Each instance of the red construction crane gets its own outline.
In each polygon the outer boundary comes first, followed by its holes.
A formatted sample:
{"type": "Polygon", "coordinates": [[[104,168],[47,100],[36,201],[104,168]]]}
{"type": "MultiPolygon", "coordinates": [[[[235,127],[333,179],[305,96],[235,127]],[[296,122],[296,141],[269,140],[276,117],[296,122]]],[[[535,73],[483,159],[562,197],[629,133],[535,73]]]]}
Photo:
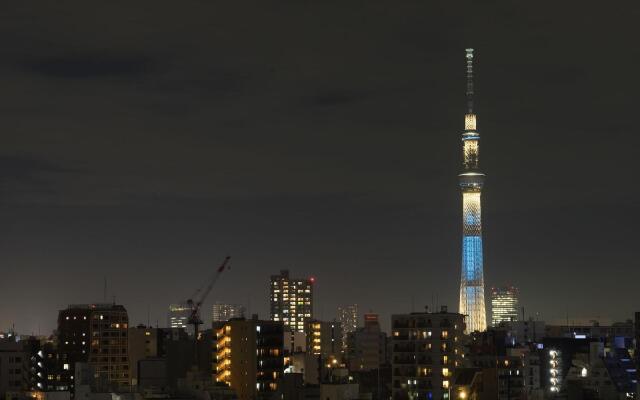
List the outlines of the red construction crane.
{"type": "Polygon", "coordinates": [[[227,256],[218,268],[206,287],[199,288],[187,301],[187,304],[190,309],[190,315],[188,321],[189,324],[193,325],[194,329],[194,337],[197,344],[199,333],[199,325],[204,324],[200,316],[200,308],[208,296],[217,281],[226,268],[230,260],[230,256],[227,256]],[[202,292],[196,302],[194,298],[201,292],[202,292]]]}

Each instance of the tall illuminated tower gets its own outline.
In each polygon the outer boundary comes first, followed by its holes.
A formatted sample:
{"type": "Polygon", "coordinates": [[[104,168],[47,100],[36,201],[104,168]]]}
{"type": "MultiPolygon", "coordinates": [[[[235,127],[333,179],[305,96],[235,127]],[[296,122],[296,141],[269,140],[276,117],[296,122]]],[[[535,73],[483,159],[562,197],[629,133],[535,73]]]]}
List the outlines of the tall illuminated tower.
{"type": "Polygon", "coordinates": [[[486,320],[483,273],[483,254],[481,212],[481,192],[485,175],[479,170],[479,142],[480,136],[476,128],[476,115],[473,108],[474,104],[473,99],[474,92],[473,81],[473,49],[466,49],[467,77],[467,87],[466,91],[467,105],[464,130],[462,135],[463,155],[463,168],[459,176],[459,182],[462,193],[463,207],[462,263],[459,313],[467,315],[466,332],[481,331],[486,330],[486,320]]]}

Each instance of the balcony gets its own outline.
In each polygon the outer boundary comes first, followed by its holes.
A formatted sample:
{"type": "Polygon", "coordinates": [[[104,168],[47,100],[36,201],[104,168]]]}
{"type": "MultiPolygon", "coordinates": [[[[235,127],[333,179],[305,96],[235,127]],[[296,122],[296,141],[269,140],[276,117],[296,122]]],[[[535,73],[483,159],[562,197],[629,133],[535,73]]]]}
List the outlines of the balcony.
{"type": "Polygon", "coordinates": [[[393,358],[393,362],[394,364],[403,365],[411,365],[415,364],[415,357],[411,356],[409,357],[405,357],[397,356],[393,358]]]}
{"type": "Polygon", "coordinates": [[[420,365],[432,365],[433,363],[433,359],[430,357],[418,357],[416,363],[420,365]]]}
{"type": "Polygon", "coordinates": [[[393,351],[396,352],[415,352],[415,345],[411,343],[409,344],[395,344],[393,347],[393,351]]]}
{"type": "Polygon", "coordinates": [[[428,328],[432,327],[432,322],[429,318],[429,320],[418,320],[416,324],[416,327],[419,328],[428,328]]]}

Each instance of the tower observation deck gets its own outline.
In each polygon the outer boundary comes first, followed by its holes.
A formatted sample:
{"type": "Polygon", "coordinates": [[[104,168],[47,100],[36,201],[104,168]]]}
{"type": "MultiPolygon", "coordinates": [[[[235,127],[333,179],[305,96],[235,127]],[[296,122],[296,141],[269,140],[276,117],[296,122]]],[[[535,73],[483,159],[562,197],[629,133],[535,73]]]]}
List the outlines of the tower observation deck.
{"type": "Polygon", "coordinates": [[[481,331],[486,330],[486,319],[483,272],[483,254],[481,212],[481,193],[484,181],[484,175],[479,168],[479,142],[480,136],[477,130],[477,118],[474,112],[473,59],[474,55],[473,49],[466,49],[467,79],[467,87],[466,91],[467,105],[462,142],[462,171],[459,175],[459,184],[461,189],[463,204],[462,223],[463,227],[462,238],[462,249],[460,299],[459,312],[466,315],[466,332],[481,331]]]}

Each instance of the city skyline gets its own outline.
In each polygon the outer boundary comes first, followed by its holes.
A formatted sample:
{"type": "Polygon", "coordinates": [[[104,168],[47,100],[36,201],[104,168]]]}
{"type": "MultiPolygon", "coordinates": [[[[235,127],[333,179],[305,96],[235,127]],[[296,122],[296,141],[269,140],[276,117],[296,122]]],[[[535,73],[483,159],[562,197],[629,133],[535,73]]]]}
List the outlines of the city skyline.
{"type": "Polygon", "coordinates": [[[331,319],[338,304],[358,303],[362,312],[375,311],[387,331],[390,315],[445,304],[453,311],[459,301],[460,256],[459,135],[464,93],[461,48],[477,49],[477,93],[483,143],[482,168],[489,178],[483,194],[486,287],[512,284],[520,288],[527,315],[548,319],[599,317],[625,321],[640,305],[632,285],[640,276],[636,267],[634,233],[640,217],[634,173],[639,137],[634,124],[635,82],[631,81],[640,53],[621,38],[634,37],[632,15],[619,10],[559,5],[552,15],[532,5],[498,8],[469,3],[467,13],[448,3],[435,13],[427,4],[372,5],[362,10],[352,4],[296,5],[280,11],[256,3],[260,17],[235,4],[178,8],[158,1],[151,17],[145,4],[129,4],[118,34],[102,28],[121,18],[122,10],[114,5],[81,5],[70,15],[50,6],[35,10],[21,3],[7,6],[0,42],[5,53],[0,59],[0,131],[5,139],[0,149],[0,178],[2,182],[0,255],[9,278],[0,281],[0,330],[48,334],[54,329],[56,312],[69,304],[114,301],[127,307],[131,324],[165,322],[168,304],[181,304],[215,268],[218,259],[230,253],[234,267],[221,280],[202,310],[210,310],[214,299],[247,305],[247,312],[269,317],[269,276],[287,268],[297,277],[316,277],[314,316],[331,319]],[[581,286],[602,293],[580,300],[565,289],[574,287],[579,273],[581,286]],[[590,12],[616,23],[596,32],[590,12]],[[602,285],[602,270],[615,285],[602,285]],[[479,21],[499,20],[490,30],[479,21]],[[250,28],[232,23],[241,17],[250,28]]]}

